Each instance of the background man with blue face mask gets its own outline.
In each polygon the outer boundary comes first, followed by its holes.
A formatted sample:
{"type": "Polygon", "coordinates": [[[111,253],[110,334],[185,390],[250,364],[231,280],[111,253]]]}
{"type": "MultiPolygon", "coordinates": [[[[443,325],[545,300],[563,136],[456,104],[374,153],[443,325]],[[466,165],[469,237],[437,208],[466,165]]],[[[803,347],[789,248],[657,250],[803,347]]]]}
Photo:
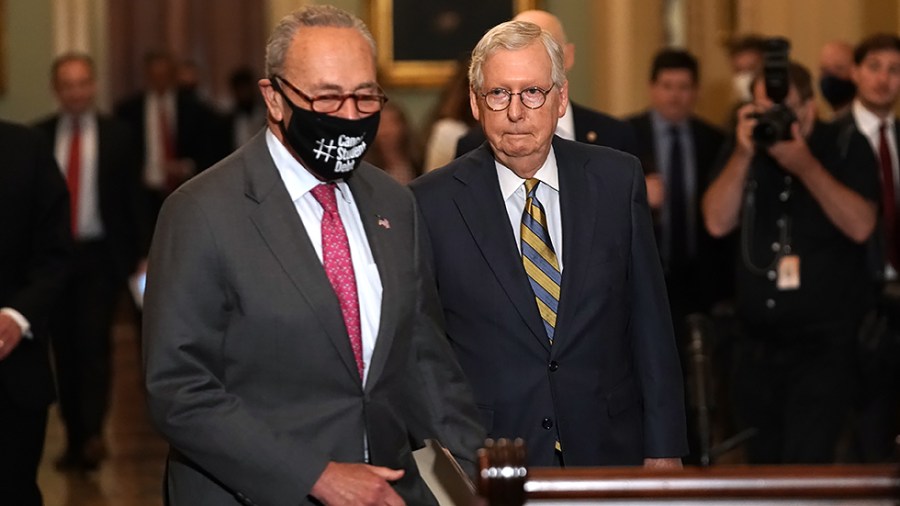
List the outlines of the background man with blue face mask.
{"type": "Polygon", "coordinates": [[[171,444],[167,475],[169,504],[404,504],[431,504],[435,501],[420,478],[410,452],[426,438],[437,438],[473,471],[475,450],[483,441],[471,395],[443,334],[433,279],[423,261],[427,249],[412,195],[379,169],[360,161],[377,128],[378,114],[385,99],[376,82],[373,40],[360,20],[331,6],[308,6],[282,19],[267,45],[267,77],[259,82],[268,109],[268,127],[228,158],[173,192],[163,207],[150,256],[144,321],[146,380],[151,415],[171,444]]]}

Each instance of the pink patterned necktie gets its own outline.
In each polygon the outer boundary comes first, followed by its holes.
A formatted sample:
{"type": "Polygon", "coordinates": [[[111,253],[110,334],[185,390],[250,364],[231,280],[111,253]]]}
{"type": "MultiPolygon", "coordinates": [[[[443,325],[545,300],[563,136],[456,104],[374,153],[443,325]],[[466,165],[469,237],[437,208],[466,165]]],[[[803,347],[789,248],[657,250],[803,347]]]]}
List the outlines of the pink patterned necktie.
{"type": "Polygon", "coordinates": [[[356,281],[347,236],[338,211],[334,183],[316,185],[310,192],[323,208],[324,212],[321,223],[323,262],[326,274],[338,298],[360,377],[363,378],[364,370],[361,335],[360,312],[356,281]]]}

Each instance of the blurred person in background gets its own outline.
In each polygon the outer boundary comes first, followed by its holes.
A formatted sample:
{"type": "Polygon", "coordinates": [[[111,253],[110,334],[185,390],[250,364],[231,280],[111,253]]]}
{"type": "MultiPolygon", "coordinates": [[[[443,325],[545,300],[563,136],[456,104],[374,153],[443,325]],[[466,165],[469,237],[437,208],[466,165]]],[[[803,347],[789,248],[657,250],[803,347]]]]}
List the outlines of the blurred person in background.
{"type": "Polygon", "coordinates": [[[257,84],[258,79],[250,68],[241,68],[234,71],[229,78],[229,86],[231,94],[231,103],[227,117],[232,145],[232,150],[244,144],[261,130],[266,125],[266,110],[264,101],[260,97],[257,84]]]}
{"type": "Polygon", "coordinates": [[[736,230],[741,234],[736,264],[736,309],[740,327],[734,346],[731,401],[739,430],[754,428],[758,431],[746,444],[746,459],[753,464],[834,463],[837,443],[851,412],[855,369],[856,335],[863,315],[871,308],[870,284],[867,279],[865,244],[875,229],[878,188],[874,157],[864,138],[854,131],[845,140],[837,126],[818,122],[811,77],[807,69],[791,61],[785,70],[789,86],[782,105],[795,119],[778,121],[779,127],[765,130],[755,128],[763,121],[770,125],[776,124],[771,116],[759,116],[775,108],[762,73],[753,82],[754,101],[738,109],[735,139],[724,149],[719,172],[702,198],[704,222],[711,236],[722,237],[736,230]],[[771,138],[761,134],[781,131],[771,138]]]}
{"type": "Polygon", "coordinates": [[[900,265],[900,167],[897,160],[900,137],[894,109],[900,97],[900,37],[894,34],[880,33],[865,38],[854,48],[854,63],[850,71],[857,90],[856,98],[846,113],[834,121],[839,127],[854,129],[866,138],[877,161],[881,202],[878,227],[869,244],[871,278],[878,303],[877,311],[867,318],[860,335],[860,356],[861,386],[857,399],[855,438],[857,457],[864,462],[885,462],[890,460],[900,428],[900,323],[900,281],[897,276],[900,265]]]}
{"type": "Polygon", "coordinates": [[[185,181],[225,156],[231,144],[224,136],[221,122],[215,113],[192,93],[178,88],[177,72],[178,68],[174,58],[169,52],[151,52],[146,55],[144,61],[145,90],[119,103],[116,107],[115,117],[129,125],[133,135],[136,151],[143,166],[141,182],[144,193],[144,213],[149,223],[143,228],[147,232],[141,239],[141,250],[146,253],[159,209],[165,197],[185,181]]]}
{"type": "Polygon", "coordinates": [[[419,175],[421,164],[416,142],[406,114],[399,105],[388,102],[383,107],[377,133],[370,149],[365,155],[364,159],[388,173],[398,182],[405,185],[419,175]]]}
{"type": "Polygon", "coordinates": [[[826,43],[821,49],[819,59],[819,66],[820,76],[818,85],[823,97],[827,102],[832,110],[834,117],[840,116],[848,110],[856,94],[856,87],[851,75],[854,65],[853,47],[845,41],[837,40],[826,43]]]}
{"type": "Polygon", "coordinates": [[[457,61],[456,70],[443,89],[438,102],[432,114],[431,124],[429,128],[425,150],[424,171],[427,172],[443,166],[454,159],[458,141],[471,129],[477,126],[477,122],[472,115],[469,103],[468,56],[457,61]]]}
{"type": "Polygon", "coordinates": [[[56,463],[59,469],[94,470],[107,453],[103,438],[103,424],[109,404],[111,376],[111,330],[116,303],[129,275],[135,270],[139,255],[138,242],[140,233],[139,206],[140,163],[135,154],[128,126],[99,113],[95,105],[97,87],[94,64],[89,55],[77,53],[68,53],[57,57],[52,66],[51,83],[59,105],[58,112],[36,124],[54,150],[57,162],[67,180],[70,196],[72,221],[71,226],[75,247],[71,270],[60,304],[53,313],[52,324],[61,413],[66,430],[66,449],[56,463]]]}
{"type": "Polygon", "coordinates": [[[729,41],[727,49],[732,76],[732,89],[733,97],[738,103],[743,104],[752,101],[751,81],[763,69],[763,60],[765,49],[765,38],[755,34],[748,35],[738,36],[729,41]]]}
{"type": "MultiPolygon", "coordinates": [[[[694,112],[699,90],[699,66],[694,56],[686,51],[677,49],[663,49],[656,54],[651,66],[649,85],[650,108],[628,119],[637,134],[641,164],[645,175],[649,202],[653,216],[658,248],[665,274],[676,339],[681,353],[683,371],[687,380],[691,371],[689,332],[687,318],[691,314],[709,314],[714,304],[731,296],[733,259],[729,253],[727,239],[714,239],[705,231],[700,210],[700,198],[712,178],[713,166],[724,141],[724,134],[716,127],[696,116],[694,112]]],[[[691,449],[690,462],[699,462],[700,437],[709,438],[709,434],[699,434],[699,425],[693,417],[693,411],[688,411],[691,449]]],[[[693,399],[694,405],[702,400],[693,399]]]]}

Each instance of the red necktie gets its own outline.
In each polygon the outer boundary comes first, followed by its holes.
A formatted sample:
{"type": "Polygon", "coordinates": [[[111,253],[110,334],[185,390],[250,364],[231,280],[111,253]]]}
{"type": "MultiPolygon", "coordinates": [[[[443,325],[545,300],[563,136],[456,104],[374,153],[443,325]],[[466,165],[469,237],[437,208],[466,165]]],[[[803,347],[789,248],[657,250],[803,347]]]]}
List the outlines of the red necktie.
{"type": "Polygon", "coordinates": [[[68,159],[66,170],[67,182],[68,189],[70,196],[70,208],[71,230],[73,237],[77,236],[80,183],[81,161],[81,135],[79,121],[77,117],[73,118],[71,136],[68,159]]]}
{"type": "Polygon", "coordinates": [[[893,166],[886,133],[887,123],[882,123],[879,128],[879,155],[882,177],[882,207],[888,259],[895,268],[900,267],[897,261],[898,249],[896,243],[898,237],[896,215],[895,184],[893,176],[893,166]]]}
{"type": "Polygon", "coordinates": [[[326,274],[338,298],[360,377],[364,376],[364,364],[362,356],[360,313],[356,281],[347,236],[338,211],[334,183],[316,185],[312,190],[312,194],[322,207],[324,211],[321,223],[323,262],[326,274]]]}

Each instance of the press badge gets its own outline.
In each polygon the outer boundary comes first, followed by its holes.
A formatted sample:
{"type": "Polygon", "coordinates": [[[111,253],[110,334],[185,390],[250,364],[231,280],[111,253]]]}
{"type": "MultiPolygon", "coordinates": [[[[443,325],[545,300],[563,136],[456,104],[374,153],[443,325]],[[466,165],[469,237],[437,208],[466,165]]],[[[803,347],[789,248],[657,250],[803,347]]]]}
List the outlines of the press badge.
{"type": "Polygon", "coordinates": [[[780,258],[777,269],[777,278],[776,285],[777,289],[784,291],[789,290],[795,290],[800,288],[800,259],[798,255],[787,255],[780,258]]]}

